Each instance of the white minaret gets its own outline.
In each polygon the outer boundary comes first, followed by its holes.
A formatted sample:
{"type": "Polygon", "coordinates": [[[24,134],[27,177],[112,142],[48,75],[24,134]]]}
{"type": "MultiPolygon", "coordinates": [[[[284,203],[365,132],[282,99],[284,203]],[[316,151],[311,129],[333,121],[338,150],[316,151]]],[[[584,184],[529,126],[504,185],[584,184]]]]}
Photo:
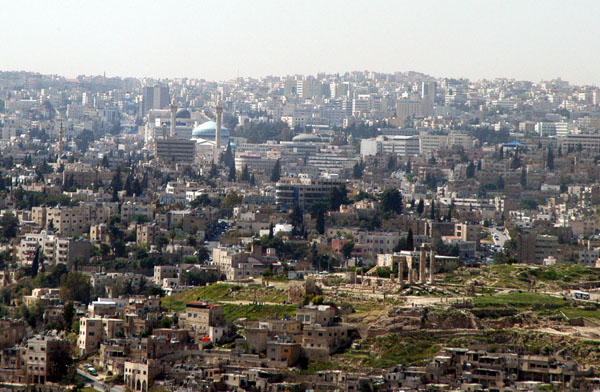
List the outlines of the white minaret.
{"type": "Polygon", "coordinates": [[[63,125],[61,121],[60,125],[59,136],[59,154],[58,158],[59,160],[62,158],[64,146],[63,144],[64,142],[64,138],[63,125]]]}
{"type": "Polygon", "coordinates": [[[223,108],[220,99],[219,99],[217,103],[216,110],[216,128],[215,141],[215,145],[217,152],[221,149],[221,128],[222,124],[223,108]]]}
{"type": "Polygon", "coordinates": [[[173,98],[171,103],[169,107],[170,109],[171,114],[170,133],[170,137],[175,139],[176,135],[176,120],[177,106],[175,102],[175,99],[173,98]]]}

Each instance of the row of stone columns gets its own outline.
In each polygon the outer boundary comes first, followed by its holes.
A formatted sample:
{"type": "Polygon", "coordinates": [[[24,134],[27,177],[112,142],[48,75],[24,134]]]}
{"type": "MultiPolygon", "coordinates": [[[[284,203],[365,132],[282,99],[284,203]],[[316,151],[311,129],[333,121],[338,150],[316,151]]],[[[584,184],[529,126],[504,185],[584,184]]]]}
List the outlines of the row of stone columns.
{"type": "Polygon", "coordinates": [[[418,281],[420,284],[426,284],[428,279],[430,284],[434,284],[435,258],[435,251],[432,249],[427,250],[427,246],[421,246],[419,253],[419,268],[418,272],[414,267],[412,262],[416,261],[411,257],[408,261],[403,256],[398,262],[398,279],[399,283],[403,284],[404,266],[406,264],[408,271],[408,284],[411,285],[418,281]],[[427,278],[427,253],[429,253],[429,275],[427,278]]]}

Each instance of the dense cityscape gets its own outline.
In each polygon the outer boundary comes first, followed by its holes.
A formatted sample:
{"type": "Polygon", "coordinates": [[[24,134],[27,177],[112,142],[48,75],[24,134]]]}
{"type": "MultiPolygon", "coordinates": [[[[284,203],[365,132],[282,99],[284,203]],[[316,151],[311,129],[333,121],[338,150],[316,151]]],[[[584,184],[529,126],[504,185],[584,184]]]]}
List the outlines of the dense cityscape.
{"type": "Polygon", "coordinates": [[[165,79],[46,75],[25,71],[0,73],[0,329],[0,389],[9,391],[311,391],[592,391],[600,389],[600,224],[600,87],[574,85],[562,79],[534,82],[510,79],[476,80],[436,77],[416,72],[381,73],[365,71],[330,74],[238,78],[219,83],[194,78],[165,79]]]}

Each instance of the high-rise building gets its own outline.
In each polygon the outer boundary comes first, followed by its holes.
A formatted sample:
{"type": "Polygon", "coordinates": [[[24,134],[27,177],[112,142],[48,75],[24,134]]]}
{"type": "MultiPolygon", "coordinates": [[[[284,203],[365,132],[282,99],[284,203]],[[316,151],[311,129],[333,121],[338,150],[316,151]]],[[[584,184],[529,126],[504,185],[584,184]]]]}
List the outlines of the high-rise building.
{"type": "Polygon", "coordinates": [[[154,152],[156,157],[166,162],[189,163],[193,163],[195,158],[195,152],[196,140],[189,140],[173,138],[167,138],[165,139],[155,139],[155,148],[154,152]]]}
{"type": "Polygon", "coordinates": [[[422,82],[421,94],[422,102],[423,106],[422,107],[423,115],[430,116],[434,113],[433,109],[435,100],[436,90],[436,83],[432,81],[422,82]]]}
{"type": "Polygon", "coordinates": [[[165,108],[169,105],[170,101],[169,91],[168,87],[156,85],[154,86],[148,86],[144,87],[143,92],[143,114],[145,114],[151,109],[161,109],[165,108]]]}
{"type": "Polygon", "coordinates": [[[303,99],[306,99],[314,97],[321,97],[323,93],[323,87],[321,82],[317,80],[311,79],[306,79],[302,80],[298,80],[296,87],[296,92],[299,97],[303,99]]]}

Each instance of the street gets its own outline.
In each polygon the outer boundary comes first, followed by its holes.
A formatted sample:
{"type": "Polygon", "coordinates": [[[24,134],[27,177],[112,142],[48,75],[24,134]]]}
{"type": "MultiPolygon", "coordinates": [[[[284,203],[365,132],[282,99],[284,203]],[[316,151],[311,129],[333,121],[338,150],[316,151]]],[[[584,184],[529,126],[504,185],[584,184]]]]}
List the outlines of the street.
{"type": "Polygon", "coordinates": [[[492,237],[495,245],[499,246],[500,249],[504,247],[505,242],[509,240],[508,236],[505,234],[504,229],[498,230],[498,228],[494,227],[490,227],[489,230],[490,234],[492,237]]]}
{"type": "Polygon", "coordinates": [[[86,385],[88,384],[98,391],[124,392],[126,387],[117,385],[118,386],[111,386],[105,383],[98,378],[100,377],[95,377],[89,374],[89,373],[78,368],[76,372],[86,380],[86,385]]]}

